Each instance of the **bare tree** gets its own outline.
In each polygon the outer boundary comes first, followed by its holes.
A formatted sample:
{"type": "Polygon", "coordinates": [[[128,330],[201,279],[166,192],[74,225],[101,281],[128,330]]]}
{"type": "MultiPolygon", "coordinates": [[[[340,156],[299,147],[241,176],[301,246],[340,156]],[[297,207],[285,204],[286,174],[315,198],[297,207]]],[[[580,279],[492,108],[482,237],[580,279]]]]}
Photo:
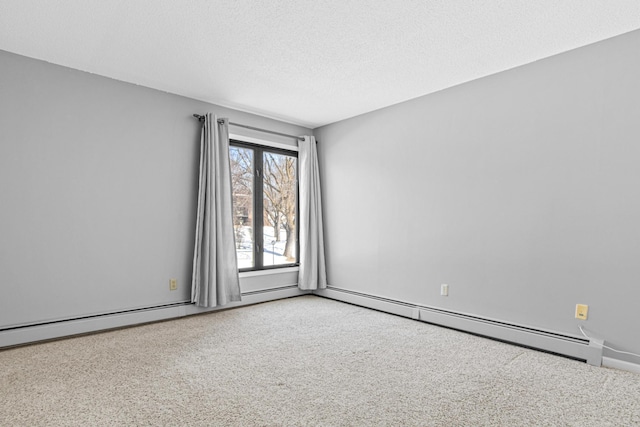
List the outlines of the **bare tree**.
{"type": "Polygon", "coordinates": [[[265,214],[274,229],[276,241],[280,241],[280,229],[284,229],[286,233],[286,239],[284,255],[289,261],[295,260],[296,221],[296,199],[297,195],[296,176],[296,158],[289,156],[272,153],[265,153],[263,161],[264,180],[263,181],[265,201],[265,214]]]}
{"type": "MultiPolygon", "coordinates": [[[[274,236],[276,241],[281,241],[280,231],[284,230],[286,234],[284,256],[290,261],[294,261],[296,256],[296,236],[297,182],[296,158],[281,154],[264,152],[262,180],[263,192],[263,213],[257,213],[263,217],[264,225],[271,225],[274,229],[274,236]]],[[[236,231],[236,244],[241,245],[243,227],[253,220],[254,158],[254,150],[238,147],[230,147],[230,161],[233,191],[234,224],[236,231]]]]}
{"type": "Polygon", "coordinates": [[[239,249],[243,239],[243,227],[252,220],[253,216],[253,151],[242,148],[231,147],[230,152],[230,163],[233,193],[234,224],[236,235],[236,244],[239,249]]]}

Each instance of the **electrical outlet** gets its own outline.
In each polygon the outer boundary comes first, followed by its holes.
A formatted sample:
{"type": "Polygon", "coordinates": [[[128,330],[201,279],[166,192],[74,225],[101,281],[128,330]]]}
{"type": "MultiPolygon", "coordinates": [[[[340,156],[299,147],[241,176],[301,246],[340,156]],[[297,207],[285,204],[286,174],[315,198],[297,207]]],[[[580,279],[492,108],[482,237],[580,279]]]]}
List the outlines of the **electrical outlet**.
{"type": "Polygon", "coordinates": [[[170,279],[170,291],[177,290],[177,279],[170,279]]]}
{"type": "Polygon", "coordinates": [[[449,290],[449,285],[447,284],[441,284],[441,293],[440,291],[441,296],[448,296],[449,290]]]}
{"type": "Polygon", "coordinates": [[[588,305],[581,304],[577,304],[576,307],[575,314],[575,318],[578,319],[583,320],[587,320],[588,314],[588,305]]]}

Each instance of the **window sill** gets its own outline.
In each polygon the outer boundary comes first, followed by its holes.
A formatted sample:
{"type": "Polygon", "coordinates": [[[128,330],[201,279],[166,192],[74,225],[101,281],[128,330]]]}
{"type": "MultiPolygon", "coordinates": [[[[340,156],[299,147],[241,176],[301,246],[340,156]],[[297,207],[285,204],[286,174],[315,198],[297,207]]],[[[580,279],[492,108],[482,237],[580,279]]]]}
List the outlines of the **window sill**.
{"type": "Polygon", "coordinates": [[[295,272],[299,271],[299,266],[293,266],[295,267],[290,267],[270,269],[264,270],[250,271],[240,272],[239,275],[240,278],[249,277],[278,274],[285,273],[295,272]]]}

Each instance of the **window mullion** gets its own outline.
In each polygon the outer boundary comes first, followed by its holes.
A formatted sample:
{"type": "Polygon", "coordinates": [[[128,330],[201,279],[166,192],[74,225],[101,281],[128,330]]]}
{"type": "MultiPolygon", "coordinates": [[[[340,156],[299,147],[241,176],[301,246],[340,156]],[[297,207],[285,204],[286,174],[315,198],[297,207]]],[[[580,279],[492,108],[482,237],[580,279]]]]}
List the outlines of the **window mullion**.
{"type": "Polygon", "coordinates": [[[263,224],[264,217],[263,200],[263,153],[261,149],[255,149],[255,159],[254,157],[255,171],[254,212],[254,238],[255,242],[254,249],[254,267],[257,269],[262,269],[264,265],[263,258],[264,243],[263,224]]]}

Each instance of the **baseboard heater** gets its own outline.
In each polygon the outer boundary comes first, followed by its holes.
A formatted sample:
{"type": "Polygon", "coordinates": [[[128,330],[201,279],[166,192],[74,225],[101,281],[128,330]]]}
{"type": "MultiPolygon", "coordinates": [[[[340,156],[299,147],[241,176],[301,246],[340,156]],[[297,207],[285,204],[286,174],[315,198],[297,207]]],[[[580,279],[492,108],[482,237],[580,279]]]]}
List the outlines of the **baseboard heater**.
{"type": "Polygon", "coordinates": [[[583,361],[592,365],[601,366],[603,353],[603,340],[590,339],[562,334],[461,313],[454,312],[371,295],[334,287],[329,287],[313,293],[321,296],[418,320],[502,341],[564,356],[583,361]]]}
{"type": "Polygon", "coordinates": [[[187,301],[90,315],[72,318],[54,320],[45,322],[10,326],[0,330],[0,348],[13,346],[106,330],[171,319],[196,314],[249,305],[274,300],[306,294],[307,292],[299,290],[296,285],[291,285],[242,293],[242,301],[211,309],[202,309],[187,301]]]}

